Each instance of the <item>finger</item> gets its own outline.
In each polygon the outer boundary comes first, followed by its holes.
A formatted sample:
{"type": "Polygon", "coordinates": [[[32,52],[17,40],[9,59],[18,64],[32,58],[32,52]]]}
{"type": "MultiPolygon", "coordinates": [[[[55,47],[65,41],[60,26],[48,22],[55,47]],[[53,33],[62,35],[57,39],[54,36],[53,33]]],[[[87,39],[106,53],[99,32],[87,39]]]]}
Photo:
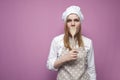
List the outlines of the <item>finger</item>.
{"type": "Polygon", "coordinates": [[[76,55],[70,55],[74,58],[76,58],[78,56],[76,55]]]}
{"type": "Polygon", "coordinates": [[[72,58],[72,60],[76,60],[78,58],[72,58]]]}
{"type": "Polygon", "coordinates": [[[76,50],[72,50],[73,53],[78,53],[78,51],[76,50]]]}
{"type": "Polygon", "coordinates": [[[79,53],[72,53],[72,55],[77,55],[79,53]]]}

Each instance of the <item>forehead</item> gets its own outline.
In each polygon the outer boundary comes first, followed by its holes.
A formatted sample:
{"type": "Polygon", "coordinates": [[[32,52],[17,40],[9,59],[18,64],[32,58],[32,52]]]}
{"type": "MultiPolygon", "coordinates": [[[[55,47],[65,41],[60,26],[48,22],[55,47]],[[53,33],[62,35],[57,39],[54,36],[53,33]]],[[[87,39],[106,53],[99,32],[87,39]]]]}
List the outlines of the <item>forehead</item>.
{"type": "Polygon", "coordinates": [[[79,19],[78,15],[77,14],[73,14],[73,13],[69,15],[68,15],[67,19],[79,19]]]}

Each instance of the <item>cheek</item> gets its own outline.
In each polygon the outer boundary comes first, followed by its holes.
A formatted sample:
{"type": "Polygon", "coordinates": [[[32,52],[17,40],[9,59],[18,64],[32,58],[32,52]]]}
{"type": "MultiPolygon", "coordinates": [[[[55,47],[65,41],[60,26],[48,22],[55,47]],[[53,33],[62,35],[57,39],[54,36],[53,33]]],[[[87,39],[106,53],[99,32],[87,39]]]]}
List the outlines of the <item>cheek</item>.
{"type": "Polygon", "coordinates": [[[70,31],[71,26],[68,26],[67,24],[68,32],[70,31]]]}
{"type": "Polygon", "coordinates": [[[76,25],[77,32],[78,32],[80,28],[80,24],[76,25]]]}
{"type": "Polygon", "coordinates": [[[67,26],[70,27],[70,23],[67,23],[67,26]]]}
{"type": "Polygon", "coordinates": [[[76,29],[79,29],[81,27],[77,26],[76,29]]]}
{"type": "Polygon", "coordinates": [[[79,27],[80,25],[80,23],[76,23],[76,27],[79,27]]]}
{"type": "Polygon", "coordinates": [[[67,24],[68,30],[70,29],[71,25],[69,24],[67,24]]]}

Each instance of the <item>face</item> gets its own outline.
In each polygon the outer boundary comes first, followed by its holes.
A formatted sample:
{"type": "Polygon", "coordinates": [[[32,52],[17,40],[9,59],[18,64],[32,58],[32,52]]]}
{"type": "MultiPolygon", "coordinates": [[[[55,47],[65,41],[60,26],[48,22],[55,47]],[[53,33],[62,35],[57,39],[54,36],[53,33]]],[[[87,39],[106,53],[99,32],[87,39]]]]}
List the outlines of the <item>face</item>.
{"type": "Polygon", "coordinates": [[[70,14],[67,18],[66,23],[69,30],[70,30],[70,27],[75,27],[76,29],[76,34],[79,30],[80,28],[80,21],[79,17],[75,14],[70,14]]]}

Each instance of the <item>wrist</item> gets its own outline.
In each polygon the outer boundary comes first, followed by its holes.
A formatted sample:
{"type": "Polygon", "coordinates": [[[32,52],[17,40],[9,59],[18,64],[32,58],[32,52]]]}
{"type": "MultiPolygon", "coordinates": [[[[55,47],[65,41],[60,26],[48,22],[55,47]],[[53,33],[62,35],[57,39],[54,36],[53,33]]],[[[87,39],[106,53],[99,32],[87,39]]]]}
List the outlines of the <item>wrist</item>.
{"type": "Polygon", "coordinates": [[[66,62],[66,61],[62,55],[60,59],[59,58],[60,62],[61,64],[62,62],[62,64],[66,62]]]}

